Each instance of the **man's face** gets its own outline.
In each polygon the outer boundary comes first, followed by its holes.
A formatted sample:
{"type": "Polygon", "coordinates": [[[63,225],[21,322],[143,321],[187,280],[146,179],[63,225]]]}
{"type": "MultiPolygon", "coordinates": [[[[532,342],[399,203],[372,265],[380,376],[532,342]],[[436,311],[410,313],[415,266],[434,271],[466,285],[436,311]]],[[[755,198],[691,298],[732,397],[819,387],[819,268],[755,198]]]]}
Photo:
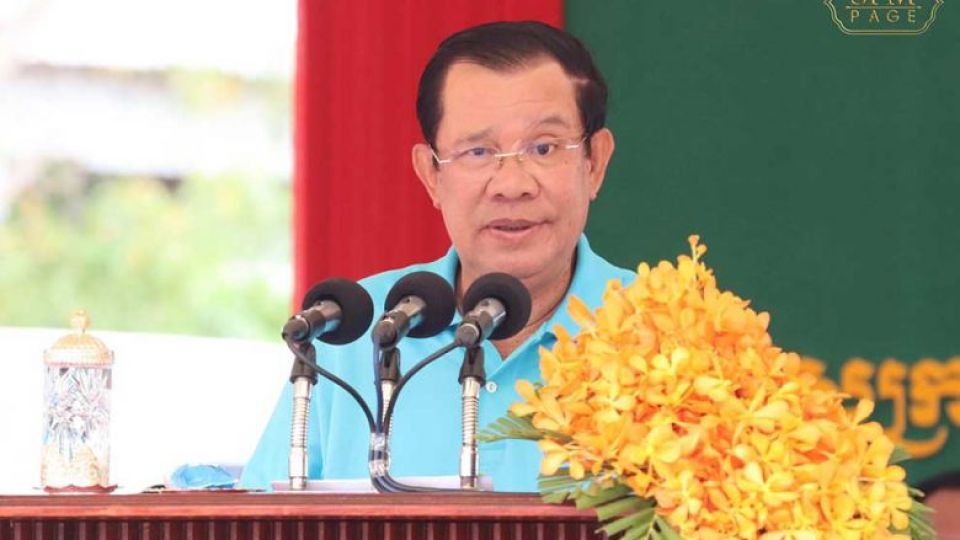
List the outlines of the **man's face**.
{"type": "MultiPolygon", "coordinates": [[[[593,152],[588,159],[583,145],[575,149],[557,148],[563,155],[559,163],[540,168],[527,157],[522,163],[511,157],[482,174],[464,174],[461,168],[443,163],[436,169],[426,144],[414,149],[414,164],[435,205],[440,209],[449,235],[460,256],[464,277],[472,279],[491,271],[504,271],[526,281],[557,278],[569,269],[574,248],[585,225],[589,204],[598,192],[613,145],[611,133],[603,129],[594,136],[593,152]]],[[[442,160],[474,148],[492,148],[504,153],[519,150],[524,143],[546,140],[562,140],[576,145],[583,136],[573,83],[556,61],[543,60],[512,71],[496,71],[468,63],[456,63],[449,69],[442,92],[442,116],[436,138],[436,151],[442,160]]]]}

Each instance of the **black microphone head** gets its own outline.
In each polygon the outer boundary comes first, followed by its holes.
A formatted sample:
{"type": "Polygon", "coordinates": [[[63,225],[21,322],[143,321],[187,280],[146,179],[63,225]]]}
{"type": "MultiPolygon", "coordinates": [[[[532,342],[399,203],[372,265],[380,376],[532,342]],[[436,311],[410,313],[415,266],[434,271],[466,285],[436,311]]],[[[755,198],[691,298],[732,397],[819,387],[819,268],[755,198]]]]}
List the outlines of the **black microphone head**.
{"type": "Polygon", "coordinates": [[[345,344],[354,341],[366,332],[371,323],[373,316],[373,303],[371,297],[363,287],[351,280],[339,278],[331,278],[318,283],[305,294],[302,306],[304,311],[325,300],[336,302],[340,307],[342,313],[339,325],[332,331],[324,333],[317,338],[322,341],[333,344],[345,344]]]}
{"type": "Polygon", "coordinates": [[[470,287],[464,296],[463,305],[465,312],[471,311],[485,298],[495,298],[501,302],[507,310],[503,321],[491,334],[489,339],[496,340],[507,338],[514,335],[522,329],[530,317],[532,301],[528,290],[518,279],[511,275],[504,273],[489,273],[476,280],[470,287]]]}
{"type": "Polygon", "coordinates": [[[425,302],[425,307],[421,315],[421,322],[410,330],[407,335],[416,338],[429,337],[437,334],[451,323],[456,307],[455,295],[449,283],[437,274],[425,271],[418,271],[405,276],[398,281],[388,293],[385,303],[384,310],[391,310],[404,298],[408,296],[416,296],[425,302]]]}

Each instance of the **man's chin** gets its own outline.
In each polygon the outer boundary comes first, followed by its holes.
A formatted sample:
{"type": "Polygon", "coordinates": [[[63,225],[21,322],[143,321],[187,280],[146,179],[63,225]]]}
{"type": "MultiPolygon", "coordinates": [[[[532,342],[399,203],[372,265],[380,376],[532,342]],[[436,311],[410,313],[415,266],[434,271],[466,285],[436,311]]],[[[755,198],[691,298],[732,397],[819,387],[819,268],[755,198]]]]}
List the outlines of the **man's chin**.
{"type": "Polygon", "coordinates": [[[540,253],[526,253],[515,251],[499,251],[488,253],[487,259],[483,261],[484,270],[480,275],[493,272],[501,272],[509,274],[523,281],[535,276],[544,271],[548,264],[546,259],[550,256],[540,253]]]}

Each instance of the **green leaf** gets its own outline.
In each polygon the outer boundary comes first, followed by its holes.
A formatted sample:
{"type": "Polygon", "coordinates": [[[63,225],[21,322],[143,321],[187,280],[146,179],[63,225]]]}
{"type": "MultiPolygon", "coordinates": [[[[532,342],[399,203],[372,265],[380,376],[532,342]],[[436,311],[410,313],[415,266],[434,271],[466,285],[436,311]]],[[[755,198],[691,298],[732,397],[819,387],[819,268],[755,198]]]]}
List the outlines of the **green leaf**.
{"type": "Polygon", "coordinates": [[[652,522],[645,527],[640,527],[627,531],[619,540],[638,540],[642,539],[645,540],[657,537],[653,536],[655,532],[652,527],[652,522]]]}
{"type": "Polygon", "coordinates": [[[907,512],[908,520],[908,525],[906,529],[902,530],[898,530],[891,528],[894,532],[907,535],[913,540],[937,540],[937,535],[930,520],[930,515],[934,510],[915,499],[907,512]]]}
{"type": "Polygon", "coordinates": [[[549,493],[545,493],[541,494],[541,500],[546,503],[551,504],[561,504],[565,502],[572,497],[572,493],[558,491],[558,492],[549,493]]]}
{"type": "Polygon", "coordinates": [[[596,508],[598,518],[601,522],[605,522],[628,513],[634,512],[651,506],[650,501],[634,496],[628,496],[600,506],[596,508]]]}
{"type": "Polygon", "coordinates": [[[477,439],[482,442],[492,442],[502,440],[532,440],[536,441],[547,437],[546,432],[538,429],[533,426],[531,417],[518,417],[509,412],[507,416],[501,417],[480,431],[477,435],[477,439]]]}
{"type": "Polygon", "coordinates": [[[544,430],[534,427],[532,423],[532,417],[519,417],[509,412],[506,416],[499,418],[478,432],[477,437],[478,441],[487,443],[502,440],[529,440],[538,441],[542,439],[552,439],[562,444],[571,441],[572,437],[563,433],[550,430],[544,430]]]}
{"type": "Polygon", "coordinates": [[[660,540],[682,540],[680,536],[667,521],[666,519],[659,515],[655,517],[654,524],[657,529],[657,538],[660,540]]]}
{"type": "Polygon", "coordinates": [[[546,476],[541,475],[538,480],[538,487],[541,494],[541,498],[544,502],[552,504],[561,504],[574,497],[583,491],[583,485],[590,480],[586,479],[582,480],[575,480],[569,477],[565,469],[561,469],[557,474],[546,476]]]}
{"type": "Polygon", "coordinates": [[[596,494],[592,494],[585,492],[578,496],[576,501],[578,509],[592,508],[629,495],[633,492],[627,485],[618,484],[613,486],[599,490],[596,494]]]}
{"type": "Polygon", "coordinates": [[[680,540],[679,535],[663,518],[655,514],[655,500],[637,497],[627,485],[618,483],[608,484],[609,479],[590,477],[579,480],[570,479],[568,468],[562,468],[554,475],[542,476],[537,480],[542,500],[548,503],[558,504],[573,500],[579,509],[595,508],[600,526],[596,532],[603,532],[610,538],[619,538],[619,540],[680,540]]]}
{"type": "Polygon", "coordinates": [[[628,530],[650,530],[654,517],[654,508],[651,505],[626,516],[611,521],[600,529],[611,537],[624,531],[628,530]]]}
{"type": "Polygon", "coordinates": [[[901,445],[896,445],[891,455],[889,460],[889,464],[892,465],[900,463],[912,459],[912,457],[901,445]]]}
{"type": "Polygon", "coordinates": [[[912,540],[936,540],[937,536],[929,517],[933,513],[933,509],[916,500],[914,500],[908,512],[909,523],[908,528],[908,532],[912,540]]]}
{"type": "Polygon", "coordinates": [[[541,475],[538,479],[538,487],[541,492],[547,491],[566,490],[572,491],[580,487],[584,484],[585,480],[574,480],[562,471],[556,474],[547,476],[541,475]]]}

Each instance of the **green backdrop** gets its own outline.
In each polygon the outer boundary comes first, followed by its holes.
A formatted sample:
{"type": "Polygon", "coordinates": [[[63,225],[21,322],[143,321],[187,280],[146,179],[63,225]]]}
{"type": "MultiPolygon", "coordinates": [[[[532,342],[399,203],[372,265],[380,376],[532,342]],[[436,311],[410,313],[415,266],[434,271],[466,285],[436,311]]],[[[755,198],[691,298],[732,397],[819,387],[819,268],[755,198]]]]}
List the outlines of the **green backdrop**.
{"type": "MultiPolygon", "coordinates": [[[[706,260],[715,270],[722,288],[730,289],[772,314],[771,330],[776,344],[826,362],[828,376],[846,391],[877,398],[876,417],[917,452],[930,455],[910,465],[911,483],[931,480],[935,475],[960,469],[960,181],[960,5],[942,5],[925,33],[918,35],[851,35],[840,31],[825,3],[815,0],[567,0],[567,27],[591,48],[612,90],[608,120],[618,144],[602,194],[592,209],[587,231],[596,249],[624,267],[671,258],[689,250],[685,238],[696,231],[710,248],[706,260]]],[[[916,0],[918,16],[928,16],[935,2],[916,0]]],[[[849,0],[836,0],[840,16],[849,15],[849,0]]]]}

